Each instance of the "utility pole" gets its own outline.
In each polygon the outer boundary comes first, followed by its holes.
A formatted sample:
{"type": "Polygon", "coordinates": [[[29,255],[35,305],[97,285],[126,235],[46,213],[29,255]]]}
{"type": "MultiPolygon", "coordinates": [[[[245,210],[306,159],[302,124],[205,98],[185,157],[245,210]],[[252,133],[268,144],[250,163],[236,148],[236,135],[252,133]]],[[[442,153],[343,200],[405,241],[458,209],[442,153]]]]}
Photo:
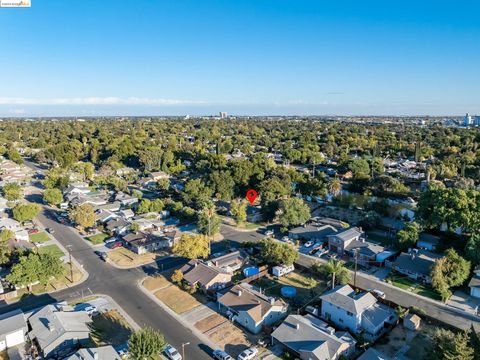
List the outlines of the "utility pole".
{"type": "Polygon", "coordinates": [[[355,260],[354,277],[354,286],[356,289],[356,279],[357,275],[358,259],[358,249],[359,248],[355,249],[355,260]]]}
{"type": "Polygon", "coordinates": [[[70,269],[71,283],[75,282],[74,281],[73,276],[73,267],[72,260],[71,249],[71,245],[68,245],[67,247],[69,254],[70,269]]]}

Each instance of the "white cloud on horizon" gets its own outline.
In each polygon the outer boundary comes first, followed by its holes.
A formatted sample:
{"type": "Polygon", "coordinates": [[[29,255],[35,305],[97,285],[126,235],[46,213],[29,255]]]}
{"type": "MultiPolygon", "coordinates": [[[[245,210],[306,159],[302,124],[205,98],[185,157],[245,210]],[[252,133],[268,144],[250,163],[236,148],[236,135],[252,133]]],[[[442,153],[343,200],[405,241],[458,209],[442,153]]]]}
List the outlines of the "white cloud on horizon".
{"type": "Polygon", "coordinates": [[[176,99],[148,98],[130,97],[126,98],[114,97],[86,97],[64,98],[34,98],[12,97],[0,97],[0,105],[145,105],[156,106],[179,105],[201,105],[206,103],[202,101],[180,100],[176,99]]]}

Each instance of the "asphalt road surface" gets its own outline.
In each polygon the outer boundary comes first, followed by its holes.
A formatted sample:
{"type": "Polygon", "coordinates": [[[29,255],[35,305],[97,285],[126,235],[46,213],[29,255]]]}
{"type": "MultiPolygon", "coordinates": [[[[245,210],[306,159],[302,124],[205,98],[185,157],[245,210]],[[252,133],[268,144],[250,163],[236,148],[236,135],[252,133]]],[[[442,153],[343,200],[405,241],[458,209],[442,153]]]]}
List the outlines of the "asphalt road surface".
{"type": "Polygon", "coordinates": [[[45,227],[53,228],[55,238],[65,247],[71,251],[72,255],[83,267],[90,274],[87,280],[77,286],[51,294],[28,298],[18,303],[0,308],[1,314],[16,308],[21,308],[25,311],[57,301],[77,299],[92,294],[104,294],[113,298],[131,317],[141,327],[148,326],[157,329],[164,334],[167,341],[180,351],[182,343],[190,342],[189,346],[185,346],[185,358],[190,359],[211,359],[209,353],[214,349],[210,349],[197,338],[189,329],[185,327],[142,292],[137,283],[147,275],[158,271],[180,266],[186,260],[179,258],[169,258],[163,259],[156,263],[129,270],[118,269],[104,262],[95,254],[93,249],[71,228],[55,221],[48,217],[48,208],[41,213],[37,218],[45,227]]]}

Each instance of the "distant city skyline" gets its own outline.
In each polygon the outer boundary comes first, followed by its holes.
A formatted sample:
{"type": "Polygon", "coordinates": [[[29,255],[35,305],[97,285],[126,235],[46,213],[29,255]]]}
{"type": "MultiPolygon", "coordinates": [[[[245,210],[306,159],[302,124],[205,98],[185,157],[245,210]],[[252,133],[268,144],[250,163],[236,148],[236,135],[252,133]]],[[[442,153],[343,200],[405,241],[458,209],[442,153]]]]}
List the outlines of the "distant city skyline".
{"type": "Polygon", "coordinates": [[[220,111],[233,115],[411,115],[462,116],[466,113],[480,114],[480,69],[478,65],[480,25],[476,17],[480,10],[480,4],[473,1],[448,2],[407,0],[394,5],[379,1],[356,2],[352,1],[335,2],[299,0],[192,1],[136,1],[134,5],[112,0],[72,2],[57,0],[32,0],[32,8],[0,9],[0,29],[4,35],[0,63],[0,117],[71,116],[113,116],[218,115],[220,111]]]}

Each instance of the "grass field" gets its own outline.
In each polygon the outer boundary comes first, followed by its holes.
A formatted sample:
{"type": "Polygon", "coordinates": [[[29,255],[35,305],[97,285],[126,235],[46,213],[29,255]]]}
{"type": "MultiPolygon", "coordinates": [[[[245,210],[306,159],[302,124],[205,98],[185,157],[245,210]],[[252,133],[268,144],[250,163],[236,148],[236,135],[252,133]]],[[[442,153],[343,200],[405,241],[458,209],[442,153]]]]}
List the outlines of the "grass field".
{"type": "Polygon", "coordinates": [[[91,326],[92,330],[91,337],[96,346],[109,345],[120,345],[127,342],[132,332],[132,330],[127,322],[117,310],[111,310],[94,317],[91,326]]]}
{"type": "Polygon", "coordinates": [[[154,295],[167,306],[178,314],[181,314],[191,310],[196,307],[200,305],[200,302],[193,296],[182,290],[175,285],[171,285],[167,287],[157,291],[154,295]]]}
{"type": "Polygon", "coordinates": [[[436,300],[441,300],[441,297],[434,290],[430,285],[426,285],[418,283],[411,279],[407,277],[397,273],[393,273],[386,279],[389,281],[395,286],[405,290],[407,290],[419,295],[424,296],[436,300]]]}
{"type": "Polygon", "coordinates": [[[137,266],[147,264],[153,262],[158,254],[148,252],[144,254],[139,255],[127,249],[122,247],[123,248],[118,248],[108,252],[108,259],[112,262],[119,266],[127,267],[128,266],[137,266]]]}
{"type": "Polygon", "coordinates": [[[165,277],[160,275],[161,276],[149,277],[148,277],[144,280],[143,285],[147,290],[152,291],[160,289],[171,285],[170,281],[166,278],[165,277]]]}
{"type": "Polygon", "coordinates": [[[47,233],[43,232],[39,232],[39,233],[29,235],[30,242],[37,243],[41,243],[49,241],[51,239],[47,233]]]}
{"type": "Polygon", "coordinates": [[[40,247],[38,248],[38,252],[41,254],[47,254],[47,253],[59,258],[64,256],[66,254],[56,245],[47,245],[49,246],[40,247]]]}
{"type": "Polygon", "coordinates": [[[86,238],[94,245],[96,245],[103,244],[104,240],[108,238],[109,237],[107,234],[103,233],[99,233],[86,238]]]}
{"type": "Polygon", "coordinates": [[[256,287],[260,288],[269,296],[281,297],[290,304],[294,308],[298,308],[302,307],[317,296],[323,293],[327,287],[326,283],[318,278],[314,278],[296,271],[280,278],[275,278],[270,276],[259,279],[251,283],[256,287]],[[281,295],[281,288],[284,286],[291,286],[296,288],[297,292],[296,296],[292,299],[286,298],[281,295]]]}

